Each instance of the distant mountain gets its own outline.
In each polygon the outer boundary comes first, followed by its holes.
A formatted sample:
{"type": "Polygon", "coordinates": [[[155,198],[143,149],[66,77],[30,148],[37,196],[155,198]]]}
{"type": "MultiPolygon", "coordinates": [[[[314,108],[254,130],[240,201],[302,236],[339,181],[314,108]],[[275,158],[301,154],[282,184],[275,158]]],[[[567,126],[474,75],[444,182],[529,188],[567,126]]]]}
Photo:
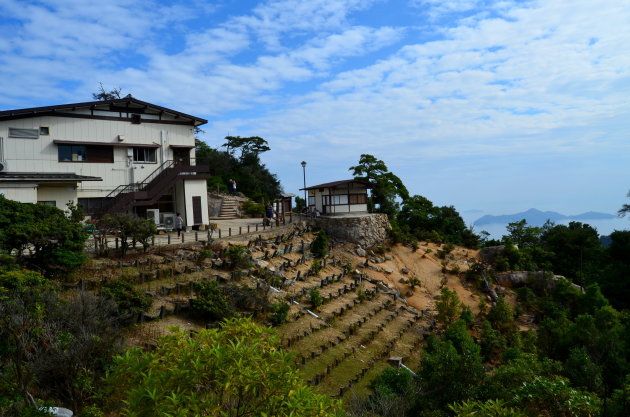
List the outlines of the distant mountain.
{"type": "Polygon", "coordinates": [[[523,212],[505,215],[485,215],[475,221],[473,225],[480,226],[490,224],[505,224],[518,221],[525,219],[530,226],[542,226],[548,220],[555,222],[562,220],[573,220],[577,221],[586,220],[590,220],[611,219],[617,216],[605,213],[593,212],[592,211],[576,215],[565,215],[551,211],[541,211],[533,208],[523,212]]]}

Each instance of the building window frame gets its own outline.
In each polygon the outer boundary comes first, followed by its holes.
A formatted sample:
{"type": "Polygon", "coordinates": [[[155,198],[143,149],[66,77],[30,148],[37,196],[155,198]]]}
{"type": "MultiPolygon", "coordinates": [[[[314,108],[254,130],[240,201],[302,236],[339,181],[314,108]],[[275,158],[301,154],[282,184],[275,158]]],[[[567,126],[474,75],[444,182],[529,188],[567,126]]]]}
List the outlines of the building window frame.
{"type": "Polygon", "coordinates": [[[138,147],[133,147],[133,163],[157,163],[157,152],[156,148],[138,147]]]}
{"type": "Polygon", "coordinates": [[[39,139],[39,128],[18,128],[8,127],[8,137],[12,138],[25,139],[39,139]]]}
{"type": "Polygon", "coordinates": [[[113,163],[114,159],[113,148],[109,146],[85,145],[80,145],[60,144],[58,147],[58,162],[69,163],[74,163],[78,162],[83,163],[113,163]]]}

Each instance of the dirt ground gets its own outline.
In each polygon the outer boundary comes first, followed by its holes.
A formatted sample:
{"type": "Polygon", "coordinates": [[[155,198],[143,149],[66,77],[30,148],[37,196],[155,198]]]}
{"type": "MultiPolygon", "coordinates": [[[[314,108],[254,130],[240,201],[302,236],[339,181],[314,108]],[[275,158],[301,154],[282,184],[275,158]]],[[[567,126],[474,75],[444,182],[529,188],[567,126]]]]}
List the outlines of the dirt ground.
{"type": "MultiPolygon", "coordinates": [[[[478,313],[480,297],[465,285],[457,274],[450,272],[442,273],[442,264],[443,260],[438,258],[437,253],[442,246],[436,244],[422,242],[416,251],[409,247],[399,244],[393,245],[390,252],[385,252],[393,258],[377,264],[372,264],[382,271],[365,268],[361,271],[373,278],[379,279],[389,284],[392,289],[398,290],[410,305],[418,310],[435,309],[435,299],[439,296],[442,283],[455,292],[464,304],[471,308],[474,313],[478,313]],[[406,283],[400,283],[401,279],[407,280],[413,277],[417,278],[422,282],[420,286],[413,289],[406,283]],[[408,270],[405,275],[404,270],[408,270]]],[[[461,273],[466,272],[468,268],[478,257],[478,251],[457,247],[446,257],[448,271],[457,267],[461,273]]],[[[365,257],[360,257],[351,253],[351,245],[346,245],[333,252],[337,256],[350,258],[354,265],[365,261],[365,257]]]]}

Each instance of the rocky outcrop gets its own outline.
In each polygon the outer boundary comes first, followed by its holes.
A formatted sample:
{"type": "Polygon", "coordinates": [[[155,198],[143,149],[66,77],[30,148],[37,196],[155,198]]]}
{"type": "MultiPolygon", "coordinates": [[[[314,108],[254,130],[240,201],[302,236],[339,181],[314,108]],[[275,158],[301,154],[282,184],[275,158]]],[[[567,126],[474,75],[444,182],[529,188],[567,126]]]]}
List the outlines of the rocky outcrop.
{"type": "Polygon", "coordinates": [[[505,245],[498,246],[494,246],[486,247],[482,248],[479,252],[479,256],[482,261],[488,264],[492,265],[495,261],[498,256],[502,253],[505,248],[505,245]]]}
{"type": "Polygon", "coordinates": [[[318,217],[314,221],[315,226],[326,231],[327,235],[337,240],[350,242],[359,244],[363,247],[369,247],[382,242],[387,238],[388,232],[391,228],[386,214],[376,213],[366,214],[318,217]]]}
{"type": "MultiPolygon", "coordinates": [[[[558,275],[553,275],[552,273],[543,271],[513,271],[507,272],[495,273],[494,277],[497,284],[504,287],[515,288],[525,286],[551,291],[555,288],[559,280],[566,279],[564,276],[558,275]]],[[[583,291],[582,287],[572,283],[570,285],[579,290],[583,291]]]]}

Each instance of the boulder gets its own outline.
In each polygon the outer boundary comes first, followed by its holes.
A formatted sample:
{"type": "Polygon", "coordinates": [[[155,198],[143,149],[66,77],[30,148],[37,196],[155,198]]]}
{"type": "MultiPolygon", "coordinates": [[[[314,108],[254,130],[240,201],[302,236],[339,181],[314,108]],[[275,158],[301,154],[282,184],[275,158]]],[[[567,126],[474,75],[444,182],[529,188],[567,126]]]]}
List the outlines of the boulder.
{"type": "Polygon", "coordinates": [[[500,245],[498,246],[494,246],[482,248],[479,252],[479,255],[482,261],[489,264],[493,264],[498,256],[504,251],[505,245],[500,245]]]}

